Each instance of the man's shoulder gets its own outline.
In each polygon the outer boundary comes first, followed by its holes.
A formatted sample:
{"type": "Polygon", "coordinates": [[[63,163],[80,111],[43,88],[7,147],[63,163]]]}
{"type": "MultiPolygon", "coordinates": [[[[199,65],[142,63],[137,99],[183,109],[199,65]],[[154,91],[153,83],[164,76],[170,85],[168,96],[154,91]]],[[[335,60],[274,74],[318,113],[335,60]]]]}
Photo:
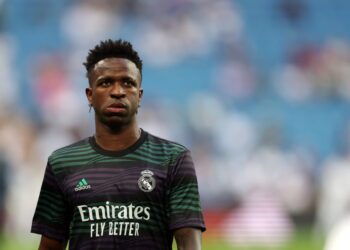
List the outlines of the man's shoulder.
{"type": "Polygon", "coordinates": [[[59,148],[52,152],[50,156],[49,155],[49,160],[55,159],[55,158],[63,156],[69,154],[73,152],[83,151],[88,149],[90,148],[89,137],[77,141],[70,144],[59,148]]]}
{"type": "Polygon", "coordinates": [[[177,142],[167,139],[164,138],[147,132],[147,138],[146,143],[148,143],[150,147],[154,146],[155,147],[161,148],[165,150],[174,152],[175,153],[181,153],[189,150],[187,147],[177,142]]]}

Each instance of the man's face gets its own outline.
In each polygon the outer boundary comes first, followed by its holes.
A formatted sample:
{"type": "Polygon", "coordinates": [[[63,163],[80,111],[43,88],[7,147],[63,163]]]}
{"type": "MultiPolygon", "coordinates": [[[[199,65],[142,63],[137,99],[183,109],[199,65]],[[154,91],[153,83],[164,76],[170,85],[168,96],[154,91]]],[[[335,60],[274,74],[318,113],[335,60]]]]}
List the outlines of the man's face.
{"type": "Polygon", "coordinates": [[[118,129],[124,126],[126,126],[136,121],[137,110],[142,97],[143,91],[140,87],[141,83],[141,78],[140,71],[133,62],[127,59],[119,58],[107,58],[98,62],[91,71],[89,75],[90,87],[86,89],[86,94],[89,101],[92,105],[95,111],[97,125],[101,124],[105,125],[112,129],[118,129]]]}

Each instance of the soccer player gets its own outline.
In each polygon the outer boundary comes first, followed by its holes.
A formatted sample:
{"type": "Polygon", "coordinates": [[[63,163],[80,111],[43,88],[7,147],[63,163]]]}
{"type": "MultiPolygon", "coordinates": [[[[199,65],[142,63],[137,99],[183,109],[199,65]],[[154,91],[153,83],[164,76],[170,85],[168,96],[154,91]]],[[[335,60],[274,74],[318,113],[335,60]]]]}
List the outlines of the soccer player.
{"type": "Polygon", "coordinates": [[[139,128],[136,116],[143,93],[141,86],[142,72],[142,62],[137,53],[129,42],[121,40],[105,40],[90,50],[85,63],[89,85],[85,92],[91,109],[95,111],[95,135],[55,151],[49,157],[42,186],[33,220],[31,231],[42,235],[39,248],[48,250],[65,249],[67,241],[70,249],[143,249],[158,250],[171,249],[174,236],[178,249],[193,250],[201,249],[201,234],[205,229],[199,198],[196,174],[189,150],[180,144],[157,137],[139,128]]]}

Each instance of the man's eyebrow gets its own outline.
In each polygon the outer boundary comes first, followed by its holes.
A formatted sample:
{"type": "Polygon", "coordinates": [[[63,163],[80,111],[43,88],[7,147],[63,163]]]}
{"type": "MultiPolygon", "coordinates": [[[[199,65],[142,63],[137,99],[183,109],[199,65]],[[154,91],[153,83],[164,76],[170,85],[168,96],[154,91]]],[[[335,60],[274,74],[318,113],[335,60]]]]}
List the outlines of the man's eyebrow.
{"type": "Polygon", "coordinates": [[[123,80],[130,80],[136,82],[137,82],[137,77],[129,76],[130,75],[122,76],[106,75],[101,75],[103,76],[99,76],[96,80],[96,82],[98,82],[102,80],[114,80],[118,79],[123,80]]]}
{"type": "Polygon", "coordinates": [[[120,78],[124,80],[129,80],[136,81],[136,78],[135,78],[131,76],[125,76],[120,78]]]}
{"type": "Polygon", "coordinates": [[[114,78],[112,76],[108,76],[104,75],[105,76],[101,76],[96,79],[96,82],[98,82],[102,80],[111,80],[114,78]]]}

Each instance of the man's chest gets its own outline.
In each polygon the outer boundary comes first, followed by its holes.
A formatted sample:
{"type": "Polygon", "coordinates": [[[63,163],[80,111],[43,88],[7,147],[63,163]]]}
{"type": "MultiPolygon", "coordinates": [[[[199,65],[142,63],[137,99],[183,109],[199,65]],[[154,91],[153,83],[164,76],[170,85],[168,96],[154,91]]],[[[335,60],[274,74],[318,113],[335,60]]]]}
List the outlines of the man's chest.
{"type": "Polygon", "coordinates": [[[136,236],[148,234],[146,232],[155,226],[159,227],[159,221],[165,222],[166,214],[166,205],[167,173],[163,169],[146,165],[136,165],[130,164],[127,166],[109,165],[83,169],[65,176],[63,183],[65,197],[70,208],[72,218],[71,229],[71,235],[80,234],[85,234],[92,238],[103,236],[136,236]]]}
{"type": "Polygon", "coordinates": [[[110,164],[103,166],[99,165],[98,167],[83,168],[77,171],[67,174],[62,181],[63,191],[67,200],[69,205],[76,206],[80,204],[84,204],[104,201],[115,202],[150,201],[159,203],[164,201],[167,188],[167,173],[166,169],[155,166],[151,166],[139,164],[130,164],[122,166],[110,164]]]}

